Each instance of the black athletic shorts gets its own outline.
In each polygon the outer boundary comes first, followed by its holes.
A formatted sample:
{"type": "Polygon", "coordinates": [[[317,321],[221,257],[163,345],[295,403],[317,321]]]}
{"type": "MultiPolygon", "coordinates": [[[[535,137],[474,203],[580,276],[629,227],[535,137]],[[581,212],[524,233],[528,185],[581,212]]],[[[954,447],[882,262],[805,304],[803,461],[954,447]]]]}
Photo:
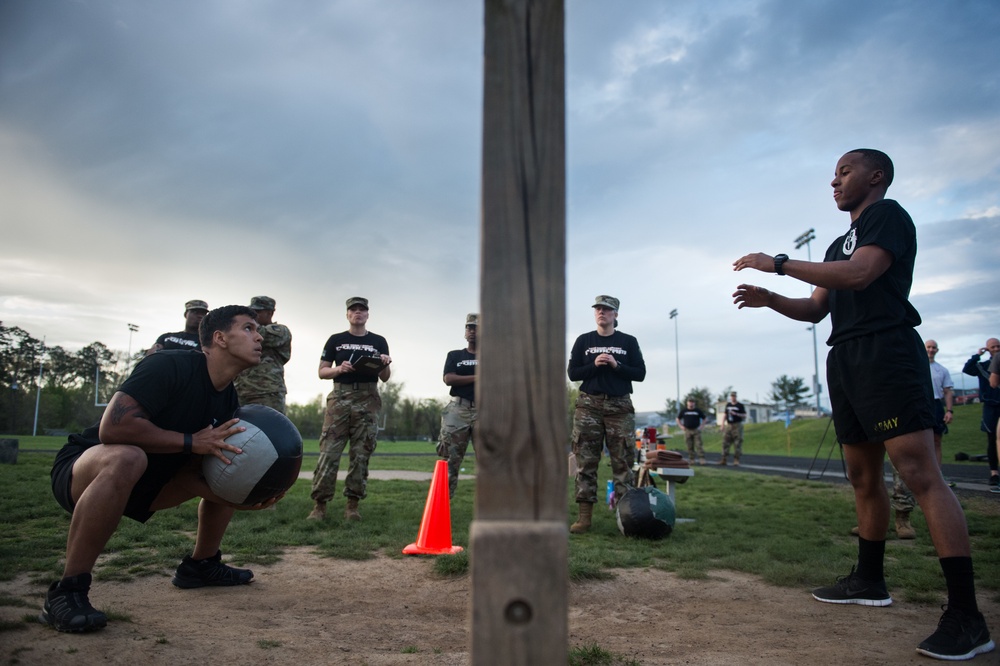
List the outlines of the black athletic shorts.
{"type": "Polygon", "coordinates": [[[946,412],[945,408],[944,401],[940,399],[934,399],[934,422],[933,429],[935,434],[942,435],[947,433],[948,429],[947,425],[944,421],[944,417],[946,412]]]}
{"type": "MultiPolygon", "coordinates": [[[[189,456],[181,455],[147,455],[148,463],[145,472],[133,488],[125,508],[124,515],[144,524],[154,513],[148,509],[162,489],[185,463],[189,456]]],[[[60,506],[72,514],[75,507],[72,498],[71,487],[73,466],[78,458],[89,448],[99,444],[77,435],[71,435],[68,442],[57,454],[50,474],[53,493],[60,506]]]]}
{"type": "Polygon", "coordinates": [[[906,434],[932,428],[934,424],[933,393],[926,351],[919,335],[911,328],[902,327],[845,341],[836,345],[830,350],[827,360],[828,385],[837,439],[844,444],[880,442],[906,434]]]}

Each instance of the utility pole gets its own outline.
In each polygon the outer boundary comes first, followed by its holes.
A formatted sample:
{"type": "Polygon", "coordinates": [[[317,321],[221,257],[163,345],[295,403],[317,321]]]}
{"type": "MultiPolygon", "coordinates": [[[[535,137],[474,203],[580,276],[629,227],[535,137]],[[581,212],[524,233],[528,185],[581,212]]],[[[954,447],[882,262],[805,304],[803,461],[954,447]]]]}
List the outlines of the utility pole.
{"type": "Polygon", "coordinates": [[[126,375],[128,375],[131,369],[131,365],[132,361],[131,357],[132,335],[139,330],[139,326],[131,323],[127,324],[129,331],[129,342],[128,347],[127,358],[126,375]]]}
{"type": "MultiPolygon", "coordinates": [[[[814,366],[813,389],[816,401],[816,407],[817,417],[820,413],[820,398],[821,386],[819,381],[818,364],[818,353],[816,325],[814,324],[810,327],[813,336],[814,358],[814,366]]],[[[800,249],[804,244],[807,249],[807,258],[811,263],[811,241],[816,238],[814,229],[810,228],[795,239],[795,249],[800,249]]],[[[810,295],[815,288],[810,284],[810,295]]]]}
{"type": "Polygon", "coordinates": [[[675,357],[677,396],[676,408],[679,412],[681,408],[679,370],[679,352],[678,329],[678,309],[673,309],[669,314],[669,318],[675,321],[675,357]]]}

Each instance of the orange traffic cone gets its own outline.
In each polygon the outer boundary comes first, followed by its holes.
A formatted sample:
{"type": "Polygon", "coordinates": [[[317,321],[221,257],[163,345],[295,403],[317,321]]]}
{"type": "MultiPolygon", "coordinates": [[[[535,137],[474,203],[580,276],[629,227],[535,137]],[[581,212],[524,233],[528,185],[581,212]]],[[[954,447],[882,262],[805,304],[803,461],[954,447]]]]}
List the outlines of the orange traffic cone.
{"type": "Polygon", "coordinates": [[[427,555],[456,554],[464,549],[459,546],[452,546],[447,461],[437,460],[416,543],[410,544],[402,550],[402,554],[423,554],[427,555]]]}

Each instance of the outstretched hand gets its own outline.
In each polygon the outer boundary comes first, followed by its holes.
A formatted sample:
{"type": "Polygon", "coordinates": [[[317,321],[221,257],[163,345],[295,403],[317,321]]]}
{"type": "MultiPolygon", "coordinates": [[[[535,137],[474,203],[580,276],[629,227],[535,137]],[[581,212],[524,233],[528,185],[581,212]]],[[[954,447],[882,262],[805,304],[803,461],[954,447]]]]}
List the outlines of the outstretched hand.
{"type": "Polygon", "coordinates": [[[733,263],[734,271],[739,271],[746,268],[750,268],[765,272],[774,272],[774,257],[763,253],[751,253],[740,258],[733,263]]]}
{"type": "Polygon", "coordinates": [[[734,302],[740,310],[745,307],[759,308],[768,306],[772,292],[764,288],[752,285],[745,284],[741,284],[733,294],[734,302]]]}
{"type": "Polygon", "coordinates": [[[202,430],[194,433],[192,440],[192,452],[201,455],[213,455],[229,465],[230,461],[222,452],[224,450],[238,454],[242,453],[241,449],[225,442],[226,438],[246,430],[244,426],[235,426],[239,422],[239,418],[234,418],[216,427],[208,426],[202,430]]]}

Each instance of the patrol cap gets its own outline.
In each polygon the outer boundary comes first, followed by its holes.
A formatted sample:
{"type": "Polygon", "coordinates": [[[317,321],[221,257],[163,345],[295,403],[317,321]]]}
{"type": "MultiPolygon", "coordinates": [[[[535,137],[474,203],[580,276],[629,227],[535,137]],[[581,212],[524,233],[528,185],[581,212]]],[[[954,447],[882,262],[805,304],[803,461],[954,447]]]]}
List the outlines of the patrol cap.
{"type": "Polygon", "coordinates": [[[611,308],[618,312],[620,304],[619,299],[606,295],[598,295],[595,300],[593,307],[597,307],[602,306],[611,308]]]}
{"type": "Polygon", "coordinates": [[[196,300],[190,300],[185,303],[185,312],[192,310],[205,310],[206,312],[210,309],[207,303],[203,300],[196,300]]]}
{"type": "Polygon", "coordinates": [[[255,310],[274,310],[276,305],[275,299],[265,296],[256,296],[251,299],[249,307],[255,310]]]}
{"type": "Polygon", "coordinates": [[[347,309],[349,309],[353,306],[358,305],[362,306],[365,310],[369,309],[368,299],[361,297],[352,297],[346,300],[346,305],[347,309]]]}
{"type": "Polygon", "coordinates": [[[466,326],[478,326],[478,317],[479,317],[478,313],[469,313],[466,318],[466,326]]]}

